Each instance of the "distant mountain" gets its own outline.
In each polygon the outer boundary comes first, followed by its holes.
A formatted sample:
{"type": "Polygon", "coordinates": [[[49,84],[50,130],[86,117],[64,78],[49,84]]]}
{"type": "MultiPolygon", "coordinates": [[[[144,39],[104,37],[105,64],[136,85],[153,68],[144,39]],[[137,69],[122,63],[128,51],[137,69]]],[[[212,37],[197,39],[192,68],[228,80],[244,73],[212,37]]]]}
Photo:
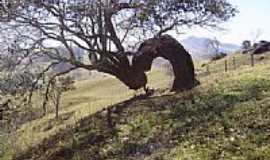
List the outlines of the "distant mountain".
{"type": "MultiPolygon", "coordinates": [[[[70,68],[74,66],[68,63],[62,62],[64,63],[61,63],[55,66],[53,69],[55,72],[63,72],[70,69],[70,68]]],[[[82,61],[85,54],[85,51],[83,49],[76,47],[78,48],[73,48],[75,55],[76,59],[80,60],[82,61]]],[[[64,53],[63,57],[67,57],[65,56],[68,55],[68,54],[65,48],[60,48],[60,50],[62,50],[63,55],[64,53]]]]}
{"type": "MultiPolygon", "coordinates": [[[[74,67],[73,65],[67,62],[61,62],[61,63],[54,65],[51,69],[54,73],[58,73],[67,71],[68,70],[73,67],[74,67]]],[[[80,48],[76,47],[77,48],[73,48],[75,55],[76,59],[82,61],[84,60],[85,52],[86,51],[80,48]]],[[[41,56],[34,60],[37,60],[35,61],[41,64],[46,64],[46,66],[48,62],[52,61],[52,59],[46,55],[42,55],[44,56],[41,56]]],[[[65,48],[60,46],[60,47],[57,48],[62,57],[68,57],[68,52],[65,48]]],[[[78,77],[80,78],[79,74],[81,73],[79,72],[74,71],[72,75],[77,75],[73,77],[79,78],[78,77]]]]}
{"type": "MultiPolygon", "coordinates": [[[[208,58],[212,57],[215,53],[214,49],[209,47],[209,45],[208,45],[210,41],[212,41],[214,40],[210,38],[200,37],[190,36],[185,39],[181,40],[181,44],[185,47],[185,49],[189,51],[191,55],[195,58],[208,58]]],[[[230,43],[226,43],[220,42],[220,45],[219,52],[221,52],[229,54],[236,51],[240,49],[240,46],[230,43]]]]}

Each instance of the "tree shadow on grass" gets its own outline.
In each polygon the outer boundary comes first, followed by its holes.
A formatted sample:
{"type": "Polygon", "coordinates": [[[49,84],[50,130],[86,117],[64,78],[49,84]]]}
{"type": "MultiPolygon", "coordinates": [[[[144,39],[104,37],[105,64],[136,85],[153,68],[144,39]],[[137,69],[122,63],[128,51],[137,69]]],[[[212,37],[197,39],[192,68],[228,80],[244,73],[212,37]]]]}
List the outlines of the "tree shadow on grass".
{"type": "MultiPolygon", "coordinates": [[[[152,154],[161,149],[167,149],[172,148],[188,140],[197,140],[203,143],[204,139],[199,139],[202,137],[215,138],[215,133],[208,135],[203,135],[205,130],[213,123],[220,123],[224,130],[224,134],[229,131],[230,125],[227,118],[223,113],[228,112],[239,102],[247,101],[251,97],[257,99],[262,94],[254,94],[247,90],[243,97],[241,96],[220,91],[211,91],[204,93],[184,97],[180,94],[168,95],[156,97],[136,97],[113,106],[107,107],[110,109],[112,126],[108,127],[107,118],[108,110],[106,109],[81,120],[76,127],[62,132],[43,141],[41,145],[18,157],[17,159],[28,159],[34,155],[38,155],[39,159],[53,160],[62,158],[67,160],[76,157],[89,160],[120,159],[141,159],[152,154]],[[59,146],[59,141],[68,141],[64,147],[59,146]]],[[[263,91],[259,88],[258,93],[263,91]]]]}
{"type": "Polygon", "coordinates": [[[160,148],[172,148],[183,141],[185,141],[192,132],[200,128],[208,127],[208,124],[217,119],[222,119],[222,113],[234,106],[239,100],[237,96],[231,95],[215,94],[217,95],[209,95],[206,97],[199,97],[204,100],[185,100],[173,95],[157,97],[153,97],[143,100],[129,100],[115,106],[112,106],[112,119],[114,126],[113,128],[106,127],[106,115],[105,111],[99,113],[89,121],[81,122],[83,127],[77,130],[75,134],[79,137],[76,145],[71,148],[74,152],[73,156],[77,154],[83,159],[130,159],[142,157],[150,155],[160,148]],[[125,132],[124,126],[125,127],[129,128],[127,135],[121,137],[122,132],[125,132]],[[210,101],[207,101],[208,97],[210,101]]]}

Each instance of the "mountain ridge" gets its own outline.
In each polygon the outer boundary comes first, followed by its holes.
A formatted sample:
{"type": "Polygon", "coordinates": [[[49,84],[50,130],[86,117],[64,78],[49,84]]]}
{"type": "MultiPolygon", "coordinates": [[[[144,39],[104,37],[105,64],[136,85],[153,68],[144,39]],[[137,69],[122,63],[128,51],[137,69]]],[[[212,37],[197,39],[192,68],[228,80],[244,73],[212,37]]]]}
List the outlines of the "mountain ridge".
{"type": "MultiPolygon", "coordinates": [[[[210,38],[204,37],[190,36],[186,38],[179,41],[185,48],[185,49],[189,51],[191,55],[195,58],[211,58],[215,53],[216,52],[214,48],[211,48],[207,45],[212,41],[214,41],[215,40],[210,38]]],[[[240,46],[236,44],[232,43],[228,43],[219,41],[220,44],[219,51],[224,53],[229,54],[233,53],[240,49],[240,46]]]]}

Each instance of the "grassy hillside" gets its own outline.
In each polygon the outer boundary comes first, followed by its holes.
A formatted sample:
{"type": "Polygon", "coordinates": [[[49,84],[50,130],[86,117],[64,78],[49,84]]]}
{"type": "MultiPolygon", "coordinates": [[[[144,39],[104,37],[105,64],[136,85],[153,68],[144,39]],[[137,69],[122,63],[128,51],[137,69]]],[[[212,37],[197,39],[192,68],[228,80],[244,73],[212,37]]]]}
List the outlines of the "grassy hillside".
{"type": "MultiPolygon", "coordinates": [[[[150,84],[155,88],[160,88],[154,96],[144,99],[138,98],[132,98],[135,94],[123,86],[117,80],[110,78],[101,79],[97,81],[84,81],[77,83],[77,90],[67,93],[63,100],[60,120],[54,120],[52,113],[45,117],[24,124],[16,134],[16,159],[37,159],[56,160],[60,159],[71,160],[106,160],[142,159],[149,160],[213,159],[270,159],[270,76],[268,55],[261,60],[260,56],[256,57],[258,60],[254,68],[249,67],[249,57],[241,55],[235,55],[239,59],[237,69],[226,73],[222,72],[224,60],[215,61],[210,64],[215,70],[210,74],[202,74],[198,77],[201,82],[200,86],[189,92],[175,94],[164,92],[170,83],[170,77],[159,71],[152,72],[150,76],[150,84]],[[112,117],[113,127],[108,129],[107,124],[105,107],[110,107],[113,112],[112,117]]],[[[197,65],[200,70],[206,69],[197,65]]],[[[227,57],[228,62],[233,57],[227,57]]]]}
{"type": "MultiPolygon", "coordinates": [[[[107,77],[99,77],[94,79],[79,81],[75,84],[76,89],[65,93],[61,101],[60,111],[58,120],[55,120],[54,109],[53,105],[48,107],[49,112],[50,113],[43,117],[38,116],[33,118],[34,120],[25,123],[19,128],[17,132],[9,135],[10,137],[11,149],[7,151],[8,155],[6,155],[4,159],[11,159],[6,157],[8,157],[16,153],[24,152],[41,143],[45,140],[53,136],[58,134],[64,130],[68,130],[72,128],[78,124],[81,120],[90,115],[110,106],[131,98],[141,93],[130,90],[128,88],[115,78],[106,76],[107,77]]],[[[160,88],[164,89],[170,87],[172,77],[171,77],[159,70],[155,70],[149,74],[149,85],[153,88],[160,88]]],[[[25,112],[41,112],[42,109],[40,105],[42,101],[40,96],[35,95],[34,100],[34,104],[32,107],[24,108],[19,108],[19,111],[23,117],[25,112]]],[[[29,117],[33,116],[29,113],[30,115],[26,114],[29,117]]],[[[24,119],[21,116],[20,119],[24,119]]]]}

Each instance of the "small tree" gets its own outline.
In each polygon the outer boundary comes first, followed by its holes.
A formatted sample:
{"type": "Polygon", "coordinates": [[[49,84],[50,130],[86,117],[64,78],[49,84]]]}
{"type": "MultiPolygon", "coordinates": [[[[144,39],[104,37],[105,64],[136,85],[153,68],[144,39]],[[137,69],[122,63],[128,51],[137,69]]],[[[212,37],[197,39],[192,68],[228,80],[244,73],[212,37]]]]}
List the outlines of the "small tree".
{"type": "Polygon", "coordinates": [[[61,87],[61,89],[62,87],[64,92],[72,90],[76,89],[75,88],[75,82],[74,78],[73,78],[70,76],[62,76],[64,77],[59,77],[58,81],[59,81],[61,87]]]}
{"type": "Polygon", "coordinates": [[[242,42],[242,49],[246,50],[251,48],[252,44],[251,46],[251,41],[247,40],[246,40],[242,42]]]}
{"type": "Polygon", "coordinates": [[[213,38],[215,39],[209,39],[206,46],[207,46],[208,50],[213,54],[215,54],[213,55],[219,54],[220,50],[220,44],[221,46],[220,40],[219,42],[217,38],[213,38]]]}
{"type": "Polygon", "coordinates": [[[226,56],[227,56],[227,54],[222,52],[221,52],[220,48],[221,44],[219,40],[216,38],[208,40],[207,45],[208,52],[210,52],[212,62],[213,61],[218,60],[226,56]]]}
{"type": "Polygon", "coordinates": [[[55,108],[55,118],[58,119],[59,115],[59,110],[61,99],[63,93],[68,91],[71,90],[75,89],[74,83],[76,82],[69,76],[64,76],[66,77],[60,77],[52,82],[51,87],[50,97],[52,101],[55,108]]]}

